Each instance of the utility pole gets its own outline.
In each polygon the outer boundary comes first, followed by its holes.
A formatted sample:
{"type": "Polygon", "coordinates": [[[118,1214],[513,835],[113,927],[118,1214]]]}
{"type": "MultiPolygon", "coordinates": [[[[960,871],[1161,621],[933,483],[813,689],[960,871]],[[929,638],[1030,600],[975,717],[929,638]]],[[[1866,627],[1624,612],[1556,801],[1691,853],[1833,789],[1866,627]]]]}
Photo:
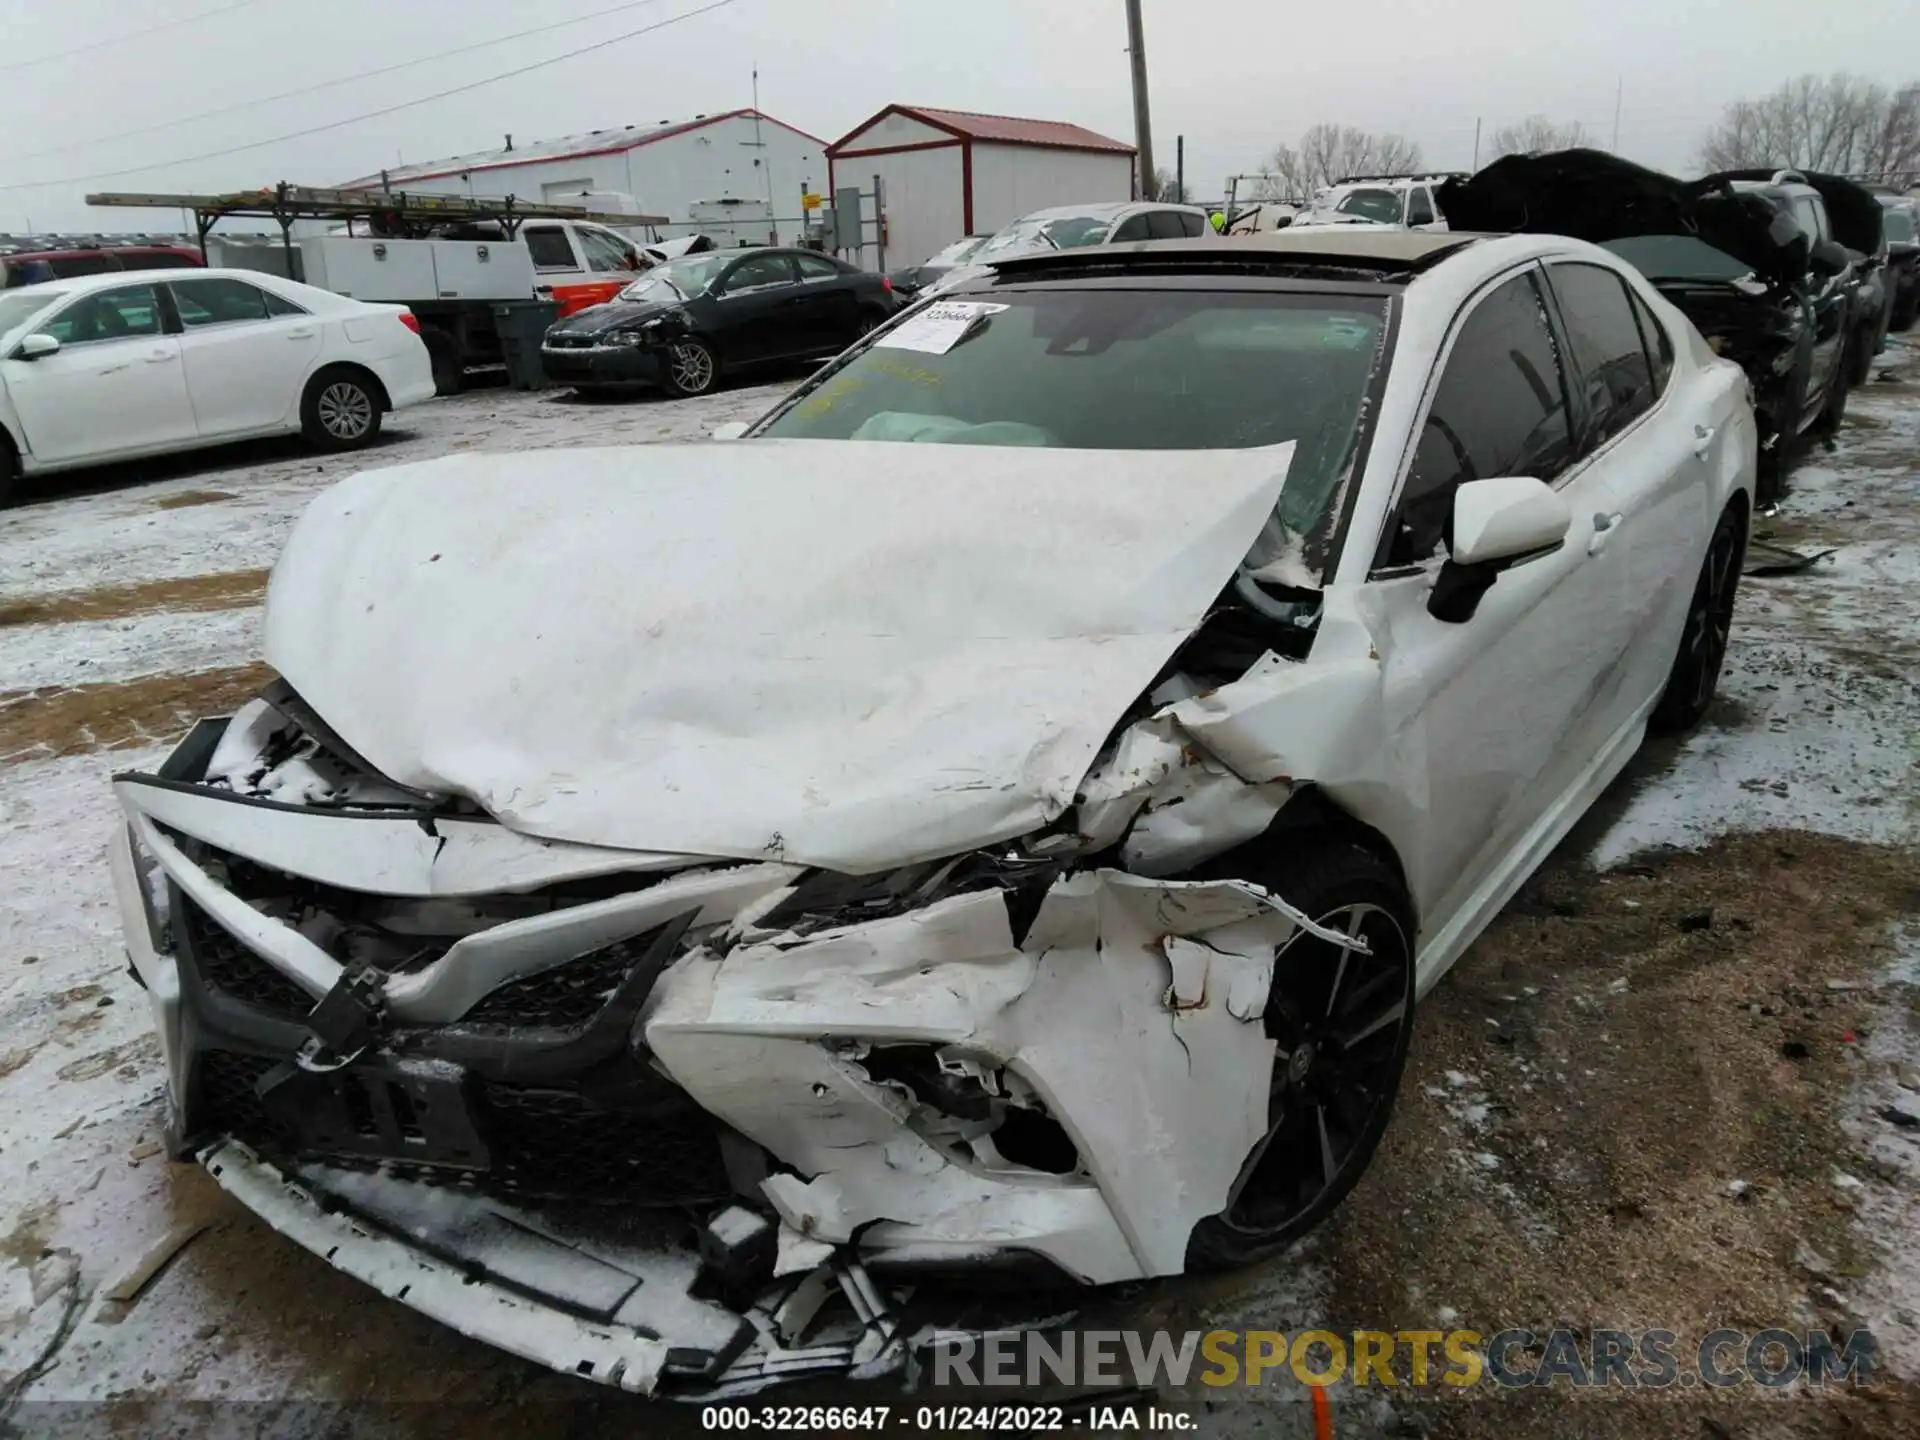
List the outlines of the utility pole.
{"type": "Polygon", "coordinates": [[[1478,171],[1478,156],[1480,145],[1482,121],[1480,117],[1476,117],[1475,135],[1472,166],[1473,171],[1478,171]]]}
{"type": "Polygon", "coordinates": [[[1619,137],[1621,105],[1623,94],[1624,78],[1620,77],[1617,82],[1616,95],[1616,103],[1612,135],[1612,151],[1617,154],[1619,147],[1619,137]]]}
{"type": "Polygon", "coordinates": [[[1187,203],[1187,195],[1184,180],[1184,134],[1176,137],[1176,200],[1180,203],[1187,203]]]}
{"type": "Polygon", "coordinates": [[[1154,186],[1155,178],[1152,151],[1146,63],[1144,48],[1141,0],[1126,0],[1133,102],[1141,197],[1146,198],[1154,186]]]}

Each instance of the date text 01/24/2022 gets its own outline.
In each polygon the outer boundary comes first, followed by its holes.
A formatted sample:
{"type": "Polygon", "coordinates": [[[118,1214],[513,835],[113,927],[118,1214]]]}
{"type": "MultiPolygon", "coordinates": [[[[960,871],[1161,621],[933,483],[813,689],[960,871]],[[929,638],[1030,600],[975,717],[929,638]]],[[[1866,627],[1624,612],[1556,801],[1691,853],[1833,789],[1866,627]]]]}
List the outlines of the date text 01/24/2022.
{"type": "Polygon", "coordinates": [[[703,1430],[825,1432],[883,1431],[889,1428],[909,1428],[921,1432],[981,1431],[1036,1432],[1151,1430],[1177,1432],[1193,1428],[1194,1418],[1176,1410],[1149,1410],[1144,1414],[1132,1405],[1097,1406],[1071,1412],[1060,1406],[962,1405],[919,1406],[912,1410],[887,1406],[705,1406],[700,1413],[703,1430]]]}

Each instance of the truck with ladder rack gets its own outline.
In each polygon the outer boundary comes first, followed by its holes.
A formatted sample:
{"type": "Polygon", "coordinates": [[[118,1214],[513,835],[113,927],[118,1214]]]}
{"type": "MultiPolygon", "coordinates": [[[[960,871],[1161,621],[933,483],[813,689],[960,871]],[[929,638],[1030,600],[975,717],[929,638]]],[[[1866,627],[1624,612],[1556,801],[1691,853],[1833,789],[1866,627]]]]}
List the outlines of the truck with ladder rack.
{"type": "Polygon", "coordinates": [[[436,387],[441,394],[458,392],[468,371],[503,364],[509,339],[502,329],[520,308],[551,301],[556,319],[610,299],[654,262],[618,228],[657,227],[666,217],[601,213],[579,206],[523,202],[513,198],[457,197],[386,191],[321,189],[281,184],[267,189],[220,194],[92,194],[88,205],[191,211],[201,256],[224,266],[262,270],[368,302],[405,304],[416,316],[433,362],[436,387]],[[214,235],[214,227],[224,220],[243,217],[273,220],[279,236],[214,235]]]}

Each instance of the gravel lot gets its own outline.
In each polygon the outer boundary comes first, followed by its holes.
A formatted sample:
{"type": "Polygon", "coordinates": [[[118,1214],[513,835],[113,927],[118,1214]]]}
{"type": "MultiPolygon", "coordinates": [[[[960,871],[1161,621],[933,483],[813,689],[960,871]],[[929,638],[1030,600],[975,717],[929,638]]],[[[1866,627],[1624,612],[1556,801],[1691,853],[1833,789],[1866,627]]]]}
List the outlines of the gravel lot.
{"type": "MultiPolygon", "coordinates": [[[[1397,1116],[1376,1166],[1338,1216],[1293,1256],[1246,1274],[1149,1286],[1102,1302],[1119,1324],[1188,1328],[1665,1326],[1689,1337],[1709,1329],[1872,1325],[1897,1384],[1843,1397],[1689,1397],[1336,1396],[1341,1434],[1714,1436],[1920,1435],[1920,1133],[1882,1118],[1889,1108],[1920,1116],[1920,681],[1920,365],[1898,348],[1852,405],[1836,448],[1809,456],[1760,536],[1827,558],[1804,574],[1748,580],[1721,700],[1706,726],[1683,743],[1651,746],[1423,1007],[1397,1116]]],[[[155,1151],[162,1081],[144,1003],[125,975],[104,860],[112,770],[153,763],[188,719],[243,699],[259,682],[257,638],[266,571],[305,501],[349,471],[476,448],[552,449],[688,438],[765,410],[784,384],[729,390],[703,401],[581,404],[563,395],[483,391],[405,412],[371,455],[322,461],[279,442],[42,484],[0,519],[0,1039],[0,1419],[101,1418],[41,1402],[113,1400],[106,1415],[127,1434],[195,1428],[194,1402],[258,1400],[249,1422],[278,1433],[325,1434],[341,1412],[307,1402],[363,1402],[395,1434],[581,1433],[541,1401],[590,1399],[595,1425],[651,1434],[693,1432],[697,1415],[602,1393],[487,1350],[384,1300],[273,1235],[192,1167],[168,1165],[155,1151]],[[103,1297],[158,1241],[202,1228],[131,1304],[103,1297]]],[[[1298,1385],[1215,1411],[1220,1433],[1308,1434],[1298,1385]]]]}

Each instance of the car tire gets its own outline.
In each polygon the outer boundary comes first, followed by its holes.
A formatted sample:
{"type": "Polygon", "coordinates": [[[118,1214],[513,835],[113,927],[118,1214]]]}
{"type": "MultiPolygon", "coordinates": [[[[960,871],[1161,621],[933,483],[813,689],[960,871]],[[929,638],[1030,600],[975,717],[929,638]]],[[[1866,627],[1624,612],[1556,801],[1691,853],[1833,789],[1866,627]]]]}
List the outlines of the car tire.
{"type": "Polygon", "coordinates": [[[10,442],[0,436],[0,509],[5,509],[15,497],[21,476],[20,462],[10,442]]]}
{"type": "Polygon", "coordinates": [[[1691,597],[1680,642],[1663,691],[1650,718],[1650,728],[1662,733],[1683,733],[1698,725],[1713,701],[1728,646],[1732,617],[1746,548],[1747,526],[1744,506],[1736,499],[1724,509],[1712,536],[1691,597]]]}
{"type": "Polygon", "coordinates": [[[426,333],[425,340],[429,355],[436,396],[450,396],[459,394],[465,389],[465,373],[457,343],[442,331],[431,330],[426,333]]]}
{"type": "Polygon", "coordinates": [[[1843,359],[1836,367],[1835,372],[1829,384],[1826,403],[1820,415],[1811,428],[1815,434],[1830,438],[1838,433],[1845,415],[1850,387],[1847,362],[1843,359]]]}
{"type": "Polygon", "coordinates": [[[1869,331],[1863,331],[1856,334],[1847,356],[1847,380],[1849,385],[1856,387],[1865,383],[1870,377],[1875,346],[1875,336],[1869,331]]]}
{"type": "Polygon", "coordinates": [[[1239,1267],[1285,1247],[1318,1224],[1344,1199],[1364,1173],[1388,1125],[1411,1037],[1415,996],[1415,918],[1405,884],[1393,864],[1366,846],[1325,835],[1264,850],[1258,862],[1216,871],[1261,883],[1318,922],[1369,939],[1370,955],[1343,950],[1302,930],[1277,954],[1265,1025],[1278,1046],[1270,1083],[1272,1130],[1250,1156],[1226,1209],[1197,1223],[1188,1241],[1187,1264],[1190,1271],[1239,1267]],[[1357,1028],[1362,1031],[1359,1042],[1337,1043],[1357,1028]]]}
{"type": "Polygon", "coordinates": [[[380,432],[385,402],[377,383],[365,372],[353,367],[339,366],[321,371],[310,380],[301,404],[302,431],[309,444],[322,451],[341,452],[361,448],[373,442],[380,432]]]}
{"type": "Polygon", "coordinates": [[[678,398],[687,398],[710,393],[717,383],[719,376],[719,361],[708,342],[689,336],[673,342],[666,352],[662,384],[668,394],[678,398]]]}

